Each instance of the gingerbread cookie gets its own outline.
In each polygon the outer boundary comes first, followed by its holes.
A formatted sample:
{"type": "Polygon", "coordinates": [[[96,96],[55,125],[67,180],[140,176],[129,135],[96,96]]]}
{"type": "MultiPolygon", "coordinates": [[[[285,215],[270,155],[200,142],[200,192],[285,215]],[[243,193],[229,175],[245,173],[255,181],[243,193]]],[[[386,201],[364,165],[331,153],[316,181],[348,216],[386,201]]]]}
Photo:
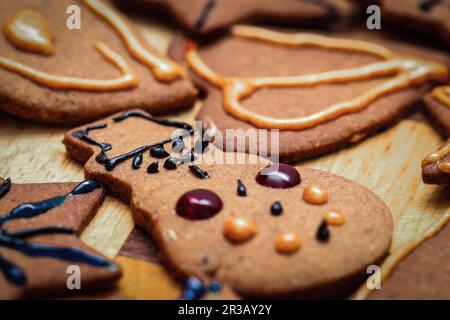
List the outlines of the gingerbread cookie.
{"type": "Polygon", "coordinates": [[[424,183],[431,184],[450,184],[450,138],[445,144],[435,152],[429,155],[423,159],[422,164],[422,178],[424,183]]]}
{"type": "MultiPolygon", "coordinates": [[[[428,114],[433,122],[442,134],[446,137],[450,137],[450,86],[440,86],[435,88],[428,94],[423,99],[428,114]]],[[[450,184],[450,138],[440,149],[426,157],[422,162],[422,177],[424,182],[430,184],[450,184]]]]}
{"type": "Polygon", "coordinates": [[[232,35],[215,43],[199,47],[180,38],[173,45],[171,54],[180,61],[184,59],[198,85],[206,91],[207,96],[198,117],[207,127],[217,129],[224,139],[215,139],[218,146],[229,151],[240,148],[250,151],[248,143],[239,145],[239,139],[236,135],[237,129],[279,129],[279,145],[277,150],[255,130],[257,150],[267,150],[267,154],[279,154],[281,160],[290,162],[332,151],[339,147],[359,140],[398,119],[427,88],[431,82],[446,81],[448,69],[444,64],[405,54],[412,53],[429,59],[433,57],[448,62],[448,56],[429,53],[400,44],[396,45],[397,54],[380,44],[353,39],[347,39],[306,33],[287,33],[249,26],[234,26],[232,35]],[[230,132],[226,129],[236,129],[230,132]]]}
{"type": "Polygon", "coordinates": [[[432,121],[436,126],[439,131],[446,137],[450,137],[450,86],[438,86],[425,96],[423,100],[427,113],[432,121]]]}
{"type": "Polygon", "coordinates": [[[63,140],[70,155],[85,164],[85,176],[103,184],[108,191],[131,204],[134,220],[137,225],[151,233],[166,263],[184,278],[193,277],[186,287],[185,296],[194,298],[226,286],[243,297],[303,297],[334,296],[347,291],[360,280],[366,267],[379,261],[387,253],[392,235],[392,220],[389,210],[375,194],[353,181],[318,170],[304,168],[298,169],[285,164],[270,164],[267,160],[250,154],[224,153],[207,142],[214,137],[195,138],[196,131],[187,124],[154,118],[143,111],[133,110],[69,131],[63,140]]]}
{"type": "Polygon", "coordinates": [[[134,7],[153,15],[158,14],[170,15],[180,25],[189,32],[198,36],[206,36],[218,31],[226,30],[235,23],[245,21],[253,21],[303,25],[310,24],[323,25],[324,22],[333,21],[350,15],[356,10],[350,2],[343,0],[248,0],[244,1],[236,0],[186,0],[182,1],[172,0],[115,0],[121,5],[128,7],[134,7]]]}
{"type": "Polygon", "coordinates": [[[167,112],[190,106],[195,102],[196,91],[186,76],[185,71],[176,63],[163,56],[145,42],[131,24],[108,4],[101,0],[63,1],[38,2],[30,0],[4,1],[0,4],[0,23],[5,35],[0,40],[0,109],[21,117],[50,124],[67,125],[78,124],[133,107],[140,107],[155,113],[167,112]],[[66,13],[76,14],[78,8],[80,17],[80,29],[70,29],[68,24],[77,18],[66,13]]]}
{"type": "Polygon", "coordinates": [[[89,180],[79,183],[11,184],[11,180],[0,179],[0,299],[11,299],[35,297],[41,298],[56,294],[64,294],[85,293],[90,290],[110,287],[121,275],[120,269],[116,265],[81,242],[77,236],[87,225],[103,201],[104,193],[100,185],[89,180]],[[75,268],[79,268],[81,290],[72,290],[68,289],[69,277],[75,268]]]}
{"type": "Polygon", "coordinates": [[[396,26],[402,27],[407,31],[415,30],[415,31],[429,35],[438,37],[444,42],[450,45],[450,2],[447,0],[399,0],[393,1],[385,0],[376,1],[381,5],[382,15],[384,20],[396,26]]]}

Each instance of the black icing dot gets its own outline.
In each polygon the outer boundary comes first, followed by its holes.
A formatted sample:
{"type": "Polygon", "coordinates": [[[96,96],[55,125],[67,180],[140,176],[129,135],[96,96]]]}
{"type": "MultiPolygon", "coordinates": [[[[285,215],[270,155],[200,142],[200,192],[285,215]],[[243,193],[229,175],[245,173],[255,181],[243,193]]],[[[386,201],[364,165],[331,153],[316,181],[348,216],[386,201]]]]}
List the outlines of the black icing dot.
{"type": "Polygon", "coordinates": [[[330,233],[328,228],[328,224],[326,220],[323,220],[319,226],[316,235],[317,240],[324,242],[328,241],[330,236],[330,233]]]}
{"type": "Polygon", "coordinates": [[[209,177],[208,173],[197,166],[195,165],[191,165],[190,164],[189,169],[196,177],[200,179],[204,179],[209,178],[209,177]]]}
{"type": "Polygon", "coordinates": [[[155,161],[151,163],[147,168],[147,172],[151,174],[156,173],[160,170],[158,170],[158,165],[159,165],[158,161],[155,161]]]}
{"type": "Polygon", "coordinates": [[[143,154],[141,153],[137,155],[136,156],[133,160],[132,163],[132,168],[136,170],[137,169],[139,169],[142,163],[143,159],[143,154]]]}
{"type": "Polygon", "coordinates": [[[271,207],[271,214],[274,216],[278,216],[282,214],[283,210],[281,203],[278,201],[277,201],[273,203],[271,207]]]}
{"type": "Polygon", "coordinates": [[[240,179],[237,180],[238,185],[237,188],[237,192],[238,196],[244,197],[247,196],[247,192],[246,187],[240,179]]]}
{"type": "Polygon", "coordinates": [[[150,154],[152,157],[160,159],[168,157],[170,155],[164,148],[164,146],[160,145],[161,146],[157,146],[150,149],[150,154]]]}
{"type": "Polygon", "coordinates": [[[168,170],[175,170],[177,167],[177,160],[175,158],[169,157],[164,163],[164,168],[168,170]]]}
{"type": "Polygon", "coordinates": [[[175,140],[174,140],[172,144],[172,148],[173,152],[179,153],[180,152],[184,150],[185,148],[186,147],[182,137],[180,137],[175,140]]]}

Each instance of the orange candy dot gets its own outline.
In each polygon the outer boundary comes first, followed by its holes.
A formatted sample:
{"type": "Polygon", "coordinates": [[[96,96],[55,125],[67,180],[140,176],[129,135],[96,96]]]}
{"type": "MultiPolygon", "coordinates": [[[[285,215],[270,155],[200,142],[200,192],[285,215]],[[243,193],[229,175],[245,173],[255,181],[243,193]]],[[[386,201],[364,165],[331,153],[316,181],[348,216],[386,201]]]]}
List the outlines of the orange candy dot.
{"type": "Polygon", "coordinates": [[[233,242],[239,243],[244,242],[249,240],[255,236],[257,232],[257,228],[255,224],[247,218],[241,217],[234,217],[229,219],[224,223],[224,227],[223,231],[226,238],[233,242]]]}
{"type": "Polygon", "coordinates": [[[300,248],[302,243],[300,238],[295,234],[293,233],[288,232],[279,235],[276,237],[275,244],[276,250],[280,253],[287,254],[291,254],[297,252],[300,248]]]}
{"type": "Polygon", "coordinates": [[[324,217],[328,224],[336,226],[341,225],[345,223],[345,214],[344,214],[341,212],[328,210],[324,213],[324,217]]]}
{"type": "Polygon", "coordinates": [[[317,185],[307,185],[303,192],[303,199],[307,202],[311,204],[320,205],[325,204],[328,200],[328,192],[321,187],[317,185]]]}

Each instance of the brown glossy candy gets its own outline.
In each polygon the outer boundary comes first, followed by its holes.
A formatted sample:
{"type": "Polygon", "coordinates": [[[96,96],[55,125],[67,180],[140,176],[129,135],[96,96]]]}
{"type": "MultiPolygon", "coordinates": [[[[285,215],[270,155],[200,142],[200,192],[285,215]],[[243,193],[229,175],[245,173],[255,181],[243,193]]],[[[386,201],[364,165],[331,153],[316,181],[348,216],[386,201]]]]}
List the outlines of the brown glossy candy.
{"type": "Polygon", "coordinates": [[[249,240],[255,236],[257,232],[257,228],[255,224],[247,218],[243,217],[234,217],[229,219],[225,222],[223,231],[226,238],[233,242],[239,243],[244,242],[249,240]]]}

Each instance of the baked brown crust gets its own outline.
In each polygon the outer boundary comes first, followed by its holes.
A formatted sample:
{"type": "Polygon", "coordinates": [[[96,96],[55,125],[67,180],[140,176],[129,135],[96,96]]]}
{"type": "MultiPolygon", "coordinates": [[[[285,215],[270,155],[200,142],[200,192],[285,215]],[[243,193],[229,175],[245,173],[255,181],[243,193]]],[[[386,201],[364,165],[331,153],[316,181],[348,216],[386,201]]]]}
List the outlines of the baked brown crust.
{"type": "MultiPolygon", "coordinates": [[[[45,1],[22,0],[18,1],[5,1],[0,4],[0,25],[11,15],[30,6],[37,10],[49,21],[54,38],[55,53],[50,56],[43,56],[19,50],[3,37],[0,42],[0,56],[16,60],[37,69],[58,75],[97,79],[114,79],[118,74],[116,67],[102,57],[93,47],[94,42],[103,41],[113,50],[123,57],[133,70],[137,73],[139,84],[137,88],[127,90],[103,92],[95,92],[72,90],[56,90],[39,85],[20,75],[0,68],[0,109],[12,114],[35,121],[57,125],[71,125],[85,123],[119,111],[135,107],[139,107],[155,113],[164,113],[188,107],[194,104],[196,97],[196,90],[188,79],[181,79],[168,83],[156,80],[148,67],[139,62],[130,55],[116,31],[80,1],[75,2],[67,0],[55,1],[45,1]],[[75,3],[81,7],[82,24],[81,30],[69,30],[66,26],[66,7],[75,3]]],[[[142,39],[140,40],[151,53],[156,51],[142,39]]]]}

